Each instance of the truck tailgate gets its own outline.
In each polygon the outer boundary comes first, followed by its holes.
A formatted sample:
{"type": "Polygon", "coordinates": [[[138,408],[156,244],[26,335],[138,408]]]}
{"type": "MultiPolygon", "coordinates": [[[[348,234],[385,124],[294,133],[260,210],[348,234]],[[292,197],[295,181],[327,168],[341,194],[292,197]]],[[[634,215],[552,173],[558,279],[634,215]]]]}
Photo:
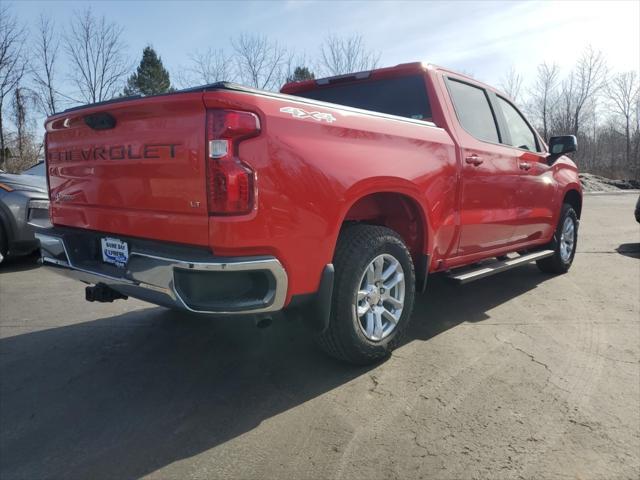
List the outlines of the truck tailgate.
{"type": "Polygon", "coordinates": [[[205,159],[205,110],[200,92],[122,101],[73,110],[51,118],[46,122],[47,161],[51,200],[51,216],[54,224],[138,237],[208,246],[208,224],[205,159]]]}

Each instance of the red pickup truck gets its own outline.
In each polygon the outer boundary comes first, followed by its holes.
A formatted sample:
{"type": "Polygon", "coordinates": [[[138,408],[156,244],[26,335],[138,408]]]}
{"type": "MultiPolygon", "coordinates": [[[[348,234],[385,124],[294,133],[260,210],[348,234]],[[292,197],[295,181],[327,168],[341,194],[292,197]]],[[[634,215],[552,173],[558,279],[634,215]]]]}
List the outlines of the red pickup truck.
{"type": "Polygon", "coordinates": [[[409,322],[416,292],[424,291],[428,274],[441,272],[462,283],[535,260],[543,272],[566,273],[575,253],[582,198],[576,165],[563,154],[576,150],[575,136],[553,137],[547,146],[514,104],[499,91],[465,76],[436,66],[413,63],[370,71],[285,85],[279,94],[222,83],[146,98],[127,98],[68,110],[46,120],[46,153],[53,228],[39,231],[43,263],[87,283],[87,300],[108,301],[129,296],[172,308],[215,315],[248,314],[265,317],[281,310],[304,312],[315,330],[321,346],[332,356],[354,363],[369,363],[389,355],[409,322]]]}

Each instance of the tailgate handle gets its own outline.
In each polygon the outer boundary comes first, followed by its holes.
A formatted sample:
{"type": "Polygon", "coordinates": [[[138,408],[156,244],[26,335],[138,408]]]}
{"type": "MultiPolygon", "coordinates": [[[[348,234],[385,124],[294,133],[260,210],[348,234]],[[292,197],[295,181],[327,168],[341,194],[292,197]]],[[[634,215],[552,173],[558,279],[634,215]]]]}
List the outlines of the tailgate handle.
{"type": "Polygon", "coordinates": [[[102,130],[113,129],[116,125],[116,120],[111,114],[107,113],[98,113],[85,116],[84,121],[86,125],[95,130],[102,130]]]}

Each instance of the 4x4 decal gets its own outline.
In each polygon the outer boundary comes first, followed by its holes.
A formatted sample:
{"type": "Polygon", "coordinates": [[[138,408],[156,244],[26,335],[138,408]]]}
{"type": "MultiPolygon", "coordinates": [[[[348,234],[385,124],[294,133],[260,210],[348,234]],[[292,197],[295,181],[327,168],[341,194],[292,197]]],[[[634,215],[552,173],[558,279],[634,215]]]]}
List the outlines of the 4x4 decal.
{"type": "Polygon", "coordinates": [[[280,109],[280,112],[292,114],[291,115],[295,118],[303,119],[310,118],[317,121],[325,121],[329,123],[336,121],[336,118],[332,114],[314,111],[310,112],[304,110],[296,107],[287,106],[280,109]]]}

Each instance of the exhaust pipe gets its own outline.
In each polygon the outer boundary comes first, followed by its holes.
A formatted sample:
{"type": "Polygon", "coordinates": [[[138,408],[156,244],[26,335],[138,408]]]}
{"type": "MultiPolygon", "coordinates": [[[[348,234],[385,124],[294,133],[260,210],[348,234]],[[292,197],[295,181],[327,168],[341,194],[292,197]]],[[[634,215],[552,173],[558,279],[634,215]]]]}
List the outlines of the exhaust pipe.
{"type": "Polygon", "coordinates": [[[94,286],[87,286],[85,290],[85,299],[90,302],[94,302],[109,303],[115,300],[120,299],[128,300],[128,296],[124,295],[117,291],[111,288],[104,284],[101,283],[94,286]]]}

